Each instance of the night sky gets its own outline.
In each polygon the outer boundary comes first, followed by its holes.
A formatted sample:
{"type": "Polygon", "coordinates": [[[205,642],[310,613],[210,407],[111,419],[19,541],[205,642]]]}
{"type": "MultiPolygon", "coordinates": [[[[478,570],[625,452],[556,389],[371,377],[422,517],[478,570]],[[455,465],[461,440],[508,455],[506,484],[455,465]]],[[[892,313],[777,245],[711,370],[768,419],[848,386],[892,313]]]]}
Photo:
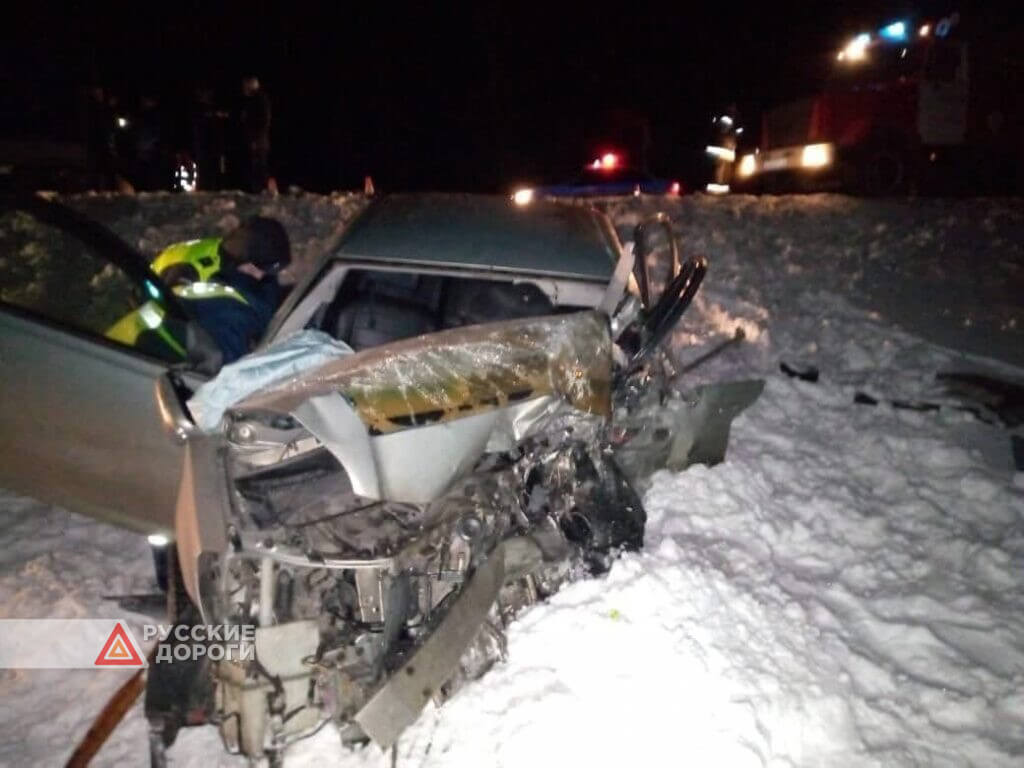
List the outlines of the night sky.
{"type": "Polygon", "coordinates": [[[241,75],[258,74],[274,105],[272,165],[280,181],[319,190],[360,184],[366,172],[384,189],[506,189],[516,181],[570,173],[617,136],[636,156],[643,124],[650,126],[649,168],[657,174],[687,179],[698,174],[711,115],[731,101],[750,114],[758,106],[799,92],[821,78],[847,35],[908,13],[945,12],[949,3],[758,3],[620,3],[610,12],[597,5],[492,1],[441,4],[260,2],[216,4],[178,0],[168,3],[26,3],[5,23],[3,49],[4,135],[33,134],[73,137],[79,129],[76,107],[83,86],[99,82],[116,90],[129,105],[143,93],[157,93],[171,121],[182,116],[193,86],[204,81],[215,88],[219,103],[230,110],[237,102],[241,75]]]}

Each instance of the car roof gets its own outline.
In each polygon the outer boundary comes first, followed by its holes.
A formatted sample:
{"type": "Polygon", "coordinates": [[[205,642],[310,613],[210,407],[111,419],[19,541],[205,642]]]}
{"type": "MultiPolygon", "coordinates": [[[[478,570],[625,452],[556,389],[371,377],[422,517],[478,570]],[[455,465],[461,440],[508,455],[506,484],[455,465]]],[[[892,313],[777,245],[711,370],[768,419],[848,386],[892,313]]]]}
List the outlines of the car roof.
{"type": "Polygon", "coordinates": [[[372,204],[356,221],[342,239],[331,257],[382,261],[391,263],[448,266],[607,281],[619,256],[614,232],[603,215],[592,209],[550,201],[536,201],[526,205],[516,205],[506,196],[428,193],[388,195],[372,204]]]}

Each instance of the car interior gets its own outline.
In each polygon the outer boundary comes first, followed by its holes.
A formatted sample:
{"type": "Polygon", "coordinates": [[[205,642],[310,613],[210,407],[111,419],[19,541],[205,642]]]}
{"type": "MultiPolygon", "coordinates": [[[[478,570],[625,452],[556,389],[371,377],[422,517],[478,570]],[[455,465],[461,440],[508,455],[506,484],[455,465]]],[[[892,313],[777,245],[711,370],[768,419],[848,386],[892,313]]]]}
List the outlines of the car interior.
{"type": "Polygon", "coordinates": [[[575,307],[557,307],[536,284],[438,275],[356,269],[348,273],[332,301],[321,306],[306,326],[323,331],[359,350],[449,328],[572,311],[575,307]]]}

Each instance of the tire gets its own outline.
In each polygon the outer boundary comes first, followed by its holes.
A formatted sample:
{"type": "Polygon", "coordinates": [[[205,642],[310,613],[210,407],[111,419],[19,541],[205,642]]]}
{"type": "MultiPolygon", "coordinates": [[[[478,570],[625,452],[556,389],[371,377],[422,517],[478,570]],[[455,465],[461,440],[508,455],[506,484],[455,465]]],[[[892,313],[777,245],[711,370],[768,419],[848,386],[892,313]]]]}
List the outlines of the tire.
{"type": "Polygon", "coordinates": [[[183,578],[177,559],[176,543],[172,542],[162,547],[151,547],[153,555],[154,567],[158,588],[167,595],[167,620],[173,623],[181,619],[192,607],[190,598],[185,590],[183,578]]]}
{"type": "Polygon", "coordinates": [[[900,145],[890,142],[873,144],[865,154],[860,166],[860,191],[868,196],[877,197],[892,196],[904,194],[909,190],[911,173],[908,154],[900,145]]]}
{"type": "Polygon", "coordinates": [[[151,546],[155,573],[158,589],[162,592],[167,593],[170,582],[170,560],[168,551],[171,545],[159,546],[151,546]]]}

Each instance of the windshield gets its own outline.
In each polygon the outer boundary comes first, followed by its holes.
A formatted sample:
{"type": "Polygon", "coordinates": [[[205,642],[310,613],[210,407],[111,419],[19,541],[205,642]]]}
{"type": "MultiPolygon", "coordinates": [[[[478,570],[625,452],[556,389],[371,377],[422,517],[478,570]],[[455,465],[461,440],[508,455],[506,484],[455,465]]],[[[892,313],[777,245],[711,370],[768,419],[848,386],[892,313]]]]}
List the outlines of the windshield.
{"type": "Polygon", "coordinates": [[[920,71],[925,48],[919,45],[906,45],[880,44],[871,47],[862,61],[839,62],[836,68],[836,80],[843,84],[866,84],[886,82],[914,76],[920,71]]]}

